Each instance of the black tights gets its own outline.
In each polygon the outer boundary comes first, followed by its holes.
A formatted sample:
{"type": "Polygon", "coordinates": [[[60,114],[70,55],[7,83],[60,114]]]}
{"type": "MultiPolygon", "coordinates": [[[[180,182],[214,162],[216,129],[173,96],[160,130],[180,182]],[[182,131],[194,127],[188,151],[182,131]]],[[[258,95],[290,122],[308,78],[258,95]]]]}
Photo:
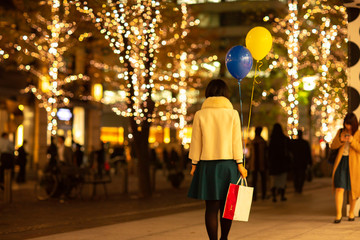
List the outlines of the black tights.
{"type": "Polygon", "coordinates": [[[218,224],[218,217],[219,209],[221,214],[220,219],[221,232],[221,236],[220,240],[227,240],[228,235],[231,227],[232,222],[233,221],[228,219],[222,218],[225,202],[224,200],[206,200],[205,222],[208,235],[210,240],[217,240],[218,224]]]}

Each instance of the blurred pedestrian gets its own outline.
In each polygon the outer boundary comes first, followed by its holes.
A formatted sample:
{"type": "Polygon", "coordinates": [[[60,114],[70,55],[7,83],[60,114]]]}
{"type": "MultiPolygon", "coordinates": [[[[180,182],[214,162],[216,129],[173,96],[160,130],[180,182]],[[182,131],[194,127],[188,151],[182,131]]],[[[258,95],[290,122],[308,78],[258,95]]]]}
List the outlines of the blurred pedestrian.
{"type": "Polygon", "coordinates": [[[274,124],[270,139],[269,148],[269,172],[272,178],[272,186],[271,190],[273,203],[277,201],[276,197],[279,192],[281,196],[281,201],[286,201],[285,192],[287,178],[287,174],[290,168],[291,162],[290,141],[288,137],[284,134],[281,125],[278,123],[274,124]]]}
{"type": "Polygon", "coordinates": [[[167,171],[168,170],[171,169],[171,160],[168,152],[166,148],[165,149],[165,145],[162,152],[163,162],[165,166],[167,171]]]}
{"type": "Polygon", "coordinates": [[[113,167],[115,170],[115,174],[119,174],[120,170],[121,167],[125,167],[127,168],[126,154],[125,150],[124,145],[116,145],[115,147],[114,145],[113,151],[110,156],[110,161],[113,165],[113,167]]]}
{"type": "Polygon", "coordinates": [[[101,178],[103,177],[103,173],[105,165],[105,146],[104,142],[101,141],[100,149],[97,152],[97,173],[99,178],[101,178]]]}
{"type": "Polygon", "coordinates": [[[27,158],[27,154],[25,150],[25,145],[26,147],[27,142],[28,141],[24,140],[22,146],[18,148],[17,164],[19,165],[19,172],[17,176],[17,180],[15,180],[19,183],[24,183],[26,179],[26,170],[27,158]]]}
{"type": "Polygon", "coordinates": [[[254,188],[254,193],[253,200],[256,201],[257,199],[257,190],[258,174],[261,178],[261,196],[263,201],[266,197],[267,183],[267,172],[268,168],[267,157],[267,144],[261,135],[263,128],[261,127],[256,127],[255,132],[255,136],[250,145],[250,161],[248,161],[249,167],[250,172],[251,170],[252,178],[252,184],[254,188]]]}
{"type": "Polygon", "coordinates": [[[8,133],[3,132],[1,136],[0,141],[0,183],[4,183],[4,173],[5,169],[11,169],[13,175],[14,163],[14,144],[9,140],[9,136],[8,133]]]}
{"type": "Polygon", "coordinates": [[[65,146],[65,137],[63,136],[58,136],[57,139],[57,166],[61,173],[61,177],[59,186],[60,194],[60,203],[64,203],[65,197],[66,196],[70,193],[71,189],[71,185],[72,177],[74,174],[73,152],[71,147],[65,146]]]}
{"type": "Polygon", "coordinates": [[[208,235],[210,240],[218,240],[218,215],[220,210],[221,239],[227,239],[231,227],[232,221],[228,219],[222,218],[225,203],[228,189],[230,183],[236,183],[239,177],[239,171],[243,178],[247,178],[247,171],[243,166],[243,154],[241,134],[241,126],[238,112],[232,108],[233,106],[229,100],[229,90],[226,84],[223,80],[218,79],[210,81],[205,91],[206,99],[202,105],[201,110],[197,112],[194,117],[191,143],[190,148],[189,157],[192,161],[192,168],[190,173],[193,177],[188,196],[192,198],[200,199],[205,201],[206,208],[205,213],[205,223],[208,235]]]}
{"type": "Polygon", "coordinates": [[[298,193],[302,193],[303,187],[304,185],[307,168],[312,165],[312,161],[311,150],[309,143],[309,142],[303,139],[303,134],[302,130],[298,130],[298,138],[292,141],[291,145],[293,157],[293,170],[294,176],[293,176],[295,192],[298,193]]]}
{"type": "Polygon", "coordinates": [[[151,180],[152,191],[155,191],[156,183],[156,174],[157,170],[162,168],[162,166],[157,156],[157,154],[155,148],[151,148],[150,151],[149,155],[150,159],[151,178],[151,180]]]}
{"type": "Polygon", "coordinates": [[[76,161],[74,161],[77,167],[81,167],[83,163],[83,160],[84,154],[81,148],[83,147],[80,144],[76,143],[75,145],[74,160],[76,161]]]}
{"type": "Polygon", "coordinates": [[[58,136],[57,141],[57,163],[58,165],[67,166],[73,166],[73,152],[71,148],[67,146],[65,146],[65,137],[63,136],[58,136]]]}
{"type": "Polygon", "coordinates": [[[173,148],[172,147],[170,154],[170,165],[171,165],[170,169],[181,170],[183,169],[178,169],[180,164],[180,158],[178,152],[173,148]]]}
{"type": "Polygon", "coordinates": [[[58,152],[56,142],[54,137],[51,137],[51,142],[47,150],[47,154],[49,162],[48,165],[48,170],[52,169],[57,166],[57,158],[58,152]]]}
{"type": "Polygon", "coordinates": [[[333,223],[340,223],[342,219],[342,211],[344,192],[349,191],[349,198],[350,208],[348,221],[354,221],[355,219],[354,210],[357,198],[360,198],[360,132],[358,129],[358,120],[354,113],[348,113],[345,117],[343,123],[343,128],[339,130],[334,138],[330,147],[332,149],[339,149],[334,165],[332,177],[333,181],[333,186],[335,189],[335,195],[336,217],[333,223]]]}

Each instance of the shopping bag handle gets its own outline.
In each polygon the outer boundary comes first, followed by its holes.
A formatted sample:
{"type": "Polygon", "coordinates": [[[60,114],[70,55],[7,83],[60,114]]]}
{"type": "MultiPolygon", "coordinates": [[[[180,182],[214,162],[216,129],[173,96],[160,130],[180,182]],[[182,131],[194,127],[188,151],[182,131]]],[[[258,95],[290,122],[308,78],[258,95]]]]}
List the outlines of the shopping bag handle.
{"type": "Polygon", "coordinates": [[[236,184],[237,185],[239,185],[240,182],[240,186],[243,181],[245,184],[244,186],[247,186],[248,185],[247,182],[246,178],[243,178],[241,175],[239,179],[236,184]]]}

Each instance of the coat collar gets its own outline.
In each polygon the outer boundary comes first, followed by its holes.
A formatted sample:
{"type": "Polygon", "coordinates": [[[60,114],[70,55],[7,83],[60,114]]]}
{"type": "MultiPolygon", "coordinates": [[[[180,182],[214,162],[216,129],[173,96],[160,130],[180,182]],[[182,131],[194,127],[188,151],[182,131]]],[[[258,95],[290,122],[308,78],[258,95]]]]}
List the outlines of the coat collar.
{"type": "Polygon", "coordinates": [[[202,105],[201,109],[210,108],[222,108],[233,109],[233,106],[229,100],[225,97],[219,96],[221,97],[208,97],[204,102],[202,105]]]}

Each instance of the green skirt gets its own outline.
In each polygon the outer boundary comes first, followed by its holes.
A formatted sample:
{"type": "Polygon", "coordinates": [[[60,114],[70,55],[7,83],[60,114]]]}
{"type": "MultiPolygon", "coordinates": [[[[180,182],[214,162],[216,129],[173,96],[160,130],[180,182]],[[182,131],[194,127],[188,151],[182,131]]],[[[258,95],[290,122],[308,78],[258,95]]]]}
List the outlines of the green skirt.
{"type": "Polygon", "coordinates": [[[338,166],[335,172],[334,179],[334,184],[335,188],[342,188],[347,191],[351,191],[351,185],[349,169],[349,156],[342,156],[342,157],[338,166]]]}
{"type": "Polygon", "coordinates": [[[210,160],[208,161],[199,161],[196,168],[190,187],[188,194],[188,197],[203,200],[226,200],[227,193],[230,183],[236,184],[241,174],[238,172],[237,163],[233,160],[210,160]]]}

